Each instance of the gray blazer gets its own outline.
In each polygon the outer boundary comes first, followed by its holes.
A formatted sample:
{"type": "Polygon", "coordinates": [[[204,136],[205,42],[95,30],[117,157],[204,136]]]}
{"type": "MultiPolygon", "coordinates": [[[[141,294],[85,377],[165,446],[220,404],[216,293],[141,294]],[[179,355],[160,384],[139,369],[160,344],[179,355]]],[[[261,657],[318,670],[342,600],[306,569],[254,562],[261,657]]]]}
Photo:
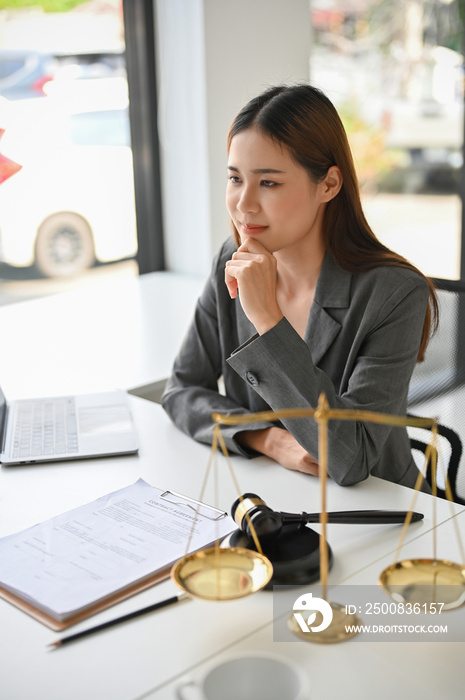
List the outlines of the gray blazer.
{"type": "MultiPolygon", "coordinates": [[[[402,415],[406,413],[408,386],[416,361],[429,294],[427,281],[415,272],[398,267],[382,267],[356,274],[341,270],[327,254],[319,277],[304,340],[285,319],[260,337],[243,312],[239,299],[231,300],[224,282],[224,266],[236,248],[232,239],[225,242],[215,259],[211,275],[198,302],[193,320],[176,360],[162,400],[164,408],[179,428],[200,442],[211,443],[213,426],[211,415],[213,411],[233,414],[291,407],[316,408],[320,392],[325,392],[331,408],[354,408],[402,415]],[[218,380],[223,375],[226,396],[218,393],[218,380]]],[[[328,473],[340,485],[354,484],[373,474],[397,483],[413,486],[418,472],[412,457],[406,429],[359,422],[329,421],[328,440],[328,473]]],[[[283,425],[313,457],[318,458],[317,424],[310,418],[283,421],[283,425]]],[[[229,451],[249,455],[236,441],[235,436],[240,430],[269,427],[269,423],[221,427],[229,451]]]]}

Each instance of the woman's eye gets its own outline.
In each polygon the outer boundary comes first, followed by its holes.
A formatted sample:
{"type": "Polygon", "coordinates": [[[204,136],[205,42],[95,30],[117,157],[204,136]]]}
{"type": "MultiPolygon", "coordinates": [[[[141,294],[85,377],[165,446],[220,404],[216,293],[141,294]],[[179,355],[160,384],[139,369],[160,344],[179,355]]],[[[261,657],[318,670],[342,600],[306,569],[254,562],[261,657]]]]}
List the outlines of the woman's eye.
{"type": "Polygon", "coordinates": [[[266,188],[270,188],[277,185],[278,183],[268,180],[262,180],[260,185],[266,188]]]}
{"type": "Polygon", "coordinates": [[[237,176],[231,175],[229,176],[228,177],[229,181],[233,183],[234,184],[239,184],[241,181],[239,177],[237,176]]]}

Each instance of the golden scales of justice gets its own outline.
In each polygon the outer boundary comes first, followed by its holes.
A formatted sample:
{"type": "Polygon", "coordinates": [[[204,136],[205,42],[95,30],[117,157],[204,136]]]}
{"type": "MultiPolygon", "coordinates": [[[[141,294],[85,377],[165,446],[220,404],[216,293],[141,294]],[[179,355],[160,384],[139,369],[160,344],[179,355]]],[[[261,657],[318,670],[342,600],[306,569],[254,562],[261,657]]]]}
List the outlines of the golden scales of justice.
{"type": "MultiPolygon", "coordinates": [[[[329,643],[344,641],[355,634],[346,632],[346,626],[359,625],[358,617],[347,613],[345,606],[327,600],[329,562],[326,535],[328,516],[326,505],[326,492],[328,453],[328,421],[333,420],[355,420],[395,426],[408,426],[432,429],[432,441],[425,452],[425,469],[430,460],[432,468],[432,493],[436,497],[437,447],[437,423],[434,419],[398,416],[359,410],[330,409],[325,395],[321,393],[317,409],[289,409],[237,415],[211,414],[215,422],[211,454],[202,486],[199,500],[202,500],[211,465],[215,462],[219,444],[226,460],[240,500],[243,498],[236,480],[219,424],[234,425],[291,418],[311,417],[318,423],[318,454],[321,500],[319,547],[319,572],[322,596],[332,608],[333,620],[327,629],[309,635],[301,630],[294,615],[289,616],[288,626],[291,631],[306,641],[329,643]]],[[[230,600],[240,598],[265,588],[273,576],[273,566],[265,555],[252,522],[246,511],[250,533],[257,551],[241,546],[220,547],[219,541],[212,547],[185,556],[174,565],[171,575],[175,583],[191,597],[214,601],[230,600]]],[[[385,593],[398,602],[420,603],[439,602],[444,604],[443,609],[453,609],[465,603],[465,556],[457,526],[456,533],[462,565],[436,557],[435,499],[433,501],[433,557],[429,559],[417,559],[399,560],[400,553],[413,513],[413,509],[424,478],[423,472],[419,472],[410,509],[405,518],[393,564],[382,571],[378,582],[385,593]]],[[[454,515],[451,490],[446,476],[446,494],[451,503],[451,514],[454,515]]],[[[217,468],[213,474],[217,480],[217,468]]]]}

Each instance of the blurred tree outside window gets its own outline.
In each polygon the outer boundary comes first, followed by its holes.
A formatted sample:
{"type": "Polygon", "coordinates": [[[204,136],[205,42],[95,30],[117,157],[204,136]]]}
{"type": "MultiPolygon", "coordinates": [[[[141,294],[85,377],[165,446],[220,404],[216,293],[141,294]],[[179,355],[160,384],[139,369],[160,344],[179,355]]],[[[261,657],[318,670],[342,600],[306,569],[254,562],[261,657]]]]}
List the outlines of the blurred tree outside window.
{"type": "Polygon", "coordinates": [[[311,0],[313,42],[310,63],[311,81],[325,91],[337,106],[348,132],[362,189],[365,212],[376,235],[386,244],[408,258],[429,276],[447,279],[460,279],[462,229],[461,222],[462,210],[460,193],[463,159],[463,109],[464,99],[463,32],[463,0],[311,0]]]}

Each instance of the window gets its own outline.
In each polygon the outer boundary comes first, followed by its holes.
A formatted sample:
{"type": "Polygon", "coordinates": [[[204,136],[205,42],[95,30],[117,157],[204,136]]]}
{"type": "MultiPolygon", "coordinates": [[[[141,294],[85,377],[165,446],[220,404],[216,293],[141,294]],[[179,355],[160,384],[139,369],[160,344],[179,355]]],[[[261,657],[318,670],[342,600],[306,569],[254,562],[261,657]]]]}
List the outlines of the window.
{"type": "Polygon", "coordinates": [[[429,276],[451,280],[460,279],[463,235],[460,190],[463,159],[463,59],[461,47],[463,29],[457,0],[362,0],[355,2],[343,0],[312,0],[313,47],[310,62],[311,80],[325,91],[337,106],[349,135],[362,188],[365,213],[377,236],[386,244],[409,259],[429,276]]]}
{"type": "Polygon", "coordinates": [[[41,12],[37,3],[31,8],[1,10],[8,13],[8,21],[3,24],[0,45],[0,156],[3,181],[0,185],[0,304],[73,287],[101,275],[137,275],[139,270],[133,167],[122,1],[114,0],[95,10],[77,1],[68,12],[41,12]]]}

